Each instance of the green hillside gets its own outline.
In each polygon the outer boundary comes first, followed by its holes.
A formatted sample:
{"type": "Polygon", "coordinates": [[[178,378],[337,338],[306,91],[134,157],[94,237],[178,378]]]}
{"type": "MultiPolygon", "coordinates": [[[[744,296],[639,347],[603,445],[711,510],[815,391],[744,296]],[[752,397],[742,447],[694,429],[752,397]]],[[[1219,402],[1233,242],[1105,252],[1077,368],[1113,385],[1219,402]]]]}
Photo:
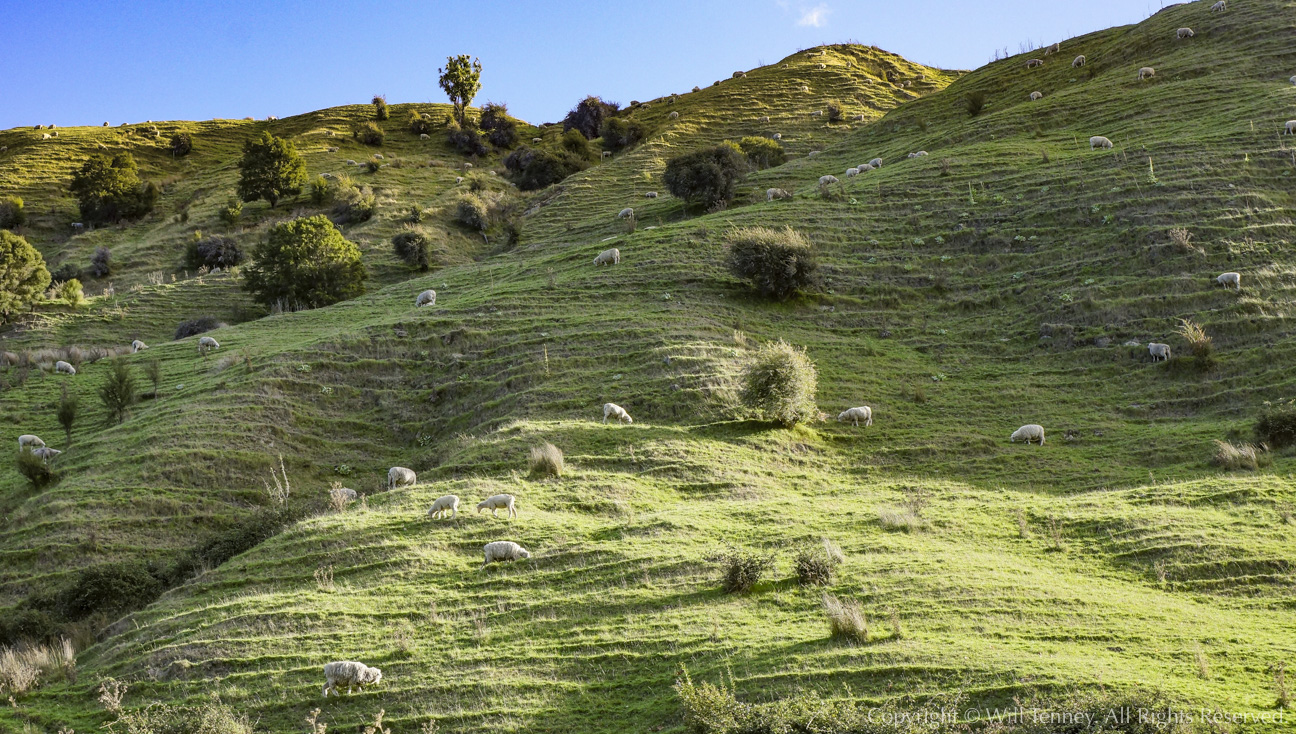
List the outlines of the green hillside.
{"type": "MultiPolygon", "coordinates": [[[[165,563],[276,511],[265,489],[281,456],[292,486],[290,527],[215,567],[201,567],[142,610],[87,620],[75,677],[56,674],[0,711],[0,730],[89,731],[114,718],[96,700],[105,677],[129,681],[126,709],[218,701],[248,715],[262,732],[300,731],[314,708],[333,731],[358,730],[381,710],[393,732],[415,732],[431,718],[442,731],[686,731],[674,683],[685,667],[694,680],[730,684],[741,701],[768,702],[813,692],[825,699],[979,707],[1143,688],[1192,709],[1274,713],[1277,671],[1296,663],[1295,456],[1284,448],[1256,472],[1212,466],[1213,440],[1249,441],[1261,410],[1293,398],[1293,153],[1279,133],[1293,113],[1291,2],[1239,0],[1221,15],[1203,1],[1168,8],[1143,23],[1068,40],[1036,70],[1016,56],[963,75],[928,69],[862,46],[829,46],[627,114],[654,131],[643,144],[527,198],[520,243],[503,253],[471,240],[440,211],[455,196],[456,155],[410,135],[383,146],[412,165],[373,173],[385,193],[376,219],[348,230],[377,276],[368,295],[324,309],[259,317],[229,274],[148,284],[146,272],[171,269],[190,230],[208,228],[233,188],[238,147],[249,132],[271,124],[310,153],[311,174],[332,165],[321,129],[341,131],[368,112],[358,105],[270,123],[191,123],[196,154],[180,162],[148,157],[145,171],[177,175],[162,208],[192,200],[188,223],[161,214],[124,230],[60,236],[74,206],[56,187],[111,128],[64,132],[53,156],[26,130],[0,133],[0,194],[19,192],[38,216],[30,237],[55,265],[110,238],[141,286],[76,313],[44,309],[1,342],[12,349],[121,345],[139,334],[162,365],[162,388],[119,426],[106,427],[93,393],[109,368],[89,361],[72,379],[6,366],[0,413],[12,432],[62,437],[53,410],[66,383],[88,409],[58,465],[63,481],[37,493],[13,470],[0,474],[0,602],[17,612],[66,585],[82,566],[143,560],[165,563]],[[789,430],[742,419],[736,376],[760,343],[781,338],[804,347],[819,369],[818,407],[830,416],[856,404],[873,406],[873,427],[821,422],[789,430]],[[699,215],[665,194],[660,173],[670,156],[725,139],[781,132],[790,162],[749,176],[729,208],[699,215]],[[723,267],[725,232],[752,225],[797,228],[815,244],[826,277],[821,291],[779,305],[757,299],[723,267]],[[413,279],[385,245],[411,203],[431,208],[457,259],[413,279]],[[729,545],[778,554],[774,571],[749,594],[724,594],[715,557],[729,545]],[[791,559],[823,538],[836,542],[847,559],[827,589],[797,586],[791,559]],[[321,666],[331,660],[360,660],[384,670],[381,685],[323,702],[321,666]],[[822,591],[860,602],[872,632],[865,644],[829,638],[822,591]],[[202,360],[190,339],[168,344],[171,329],[197,309],[227,318],[218,354],[202,360]],[[562,478],[529,478],[526,452],[548,441],[566,454],[562,478]],[[533,557],[479,571],[482,544],[519,541],[533,557]],[[1174,329],[1192,318],[1214,339],[1214,364],[1193,356],[1174,329]],[[478,500],[504,491],[517,496],[517,519],[475,514],[478,500]],[[463,499],[457,521],[429,520],[426,507],[448,492],[463,499]],[[334,480],[367,496],[339,513],[325,500],[334,480]],[[416,487],[383,490],[391,465],[418,470],[416,487]],[[1044,447],[1007,441],[1023,423],[1045,425],[1044,447]],[[625,406],[634,425],[602,424],[602,403],[625,406]],[[621,248],[621,264],[599,269],[590,260],[608,246],[621,248]],[[846,123],[810,115],[835,99],[846,108],[846,123]],[[1152,364],[1146,343],[1171,343],[1175,358],[1152,364]],[[1214,285],[1221,271],[1241,272],[1240,293],[1214,285]],[[843,171],[877,156],[884,167],[851,179],[843,171]],[[415,293],[436,288],[436,308],[414,309],[415,293]],[[765,202],[768,187],[792,189],[794,200],[765,202]],[[637,209],[635,233],[615,216],[626,205],[637,209]],[[966,99],[979,92],[988,104],[973,118],[966,99]],[[1092,135],[1110,137],[1114,150],[1089,150],[1092,135]],[[823,174],[842,180],[820,194],[823,174]]],[[[370,152],[345,139],[340,158],[370,152]]],[[[561,126],[533,130],[552,145],[561,126]]],[[[260,213],[248,236],[278,215],[260,213]]]]}

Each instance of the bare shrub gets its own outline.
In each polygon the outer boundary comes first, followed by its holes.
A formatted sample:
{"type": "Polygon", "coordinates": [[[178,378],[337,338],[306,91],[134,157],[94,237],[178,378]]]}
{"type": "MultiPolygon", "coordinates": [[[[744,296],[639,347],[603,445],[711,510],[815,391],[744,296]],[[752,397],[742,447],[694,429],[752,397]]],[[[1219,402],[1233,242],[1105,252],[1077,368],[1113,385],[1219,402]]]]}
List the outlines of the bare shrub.
{"type": "Polygon", "coordinates": [[[767,555],[729,547],[718,559],[724,570],[723,588],[727,593],[748,592],[758,583],[764,574],[773,568],[775,559],[772,554],[767,555]]]}
{"type": "Polygon", "coordinates": [[[841,599],[825,592],[822,597],[822,602],[829,624],[830,636],[834,638],[843,638],[859,642],[867,642],[869,638],[869,631],[867,618],[857,601],[846,599],[841,599]]]}

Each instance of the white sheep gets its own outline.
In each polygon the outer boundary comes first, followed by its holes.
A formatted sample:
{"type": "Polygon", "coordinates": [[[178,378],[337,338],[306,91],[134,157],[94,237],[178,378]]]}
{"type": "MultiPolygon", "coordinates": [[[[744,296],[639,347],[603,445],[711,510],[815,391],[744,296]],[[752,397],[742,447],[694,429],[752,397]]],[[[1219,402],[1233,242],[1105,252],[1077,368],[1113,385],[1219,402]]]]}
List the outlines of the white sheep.
{"type": "Polygon", "coordinates": [[[805,85],[804,84],[801,88],[801,92],[804,93],[810,93],[811,91],[809,87],[805,85]]]}
{"type": "Polygon", "coordinates": [[[462,183],[464,179],[462,176],[457,176],[454,183],[458,184],[462,183]]]}
{"type": "Polygon", "coordinates": [[[39,448],[31,449],[31,454],[36,457],[41,459],[48,466],[49,460],[62,453],[63,451],[47,447],[43,447],[39,448]]]}
{"type": "Polygon", "coordinates": [[[872,412],[870,406],[861,406],[848,409],[840,413],[837,419],[839,422],[852,421],[854,426],[858,427],[861,420],[865,420],[865,427],[872,426],[872,412]]]}
{"type": "Polygon", "coordinates": [[[1148,348],[1153,362],[1160,361],[1165,361],[1171,359],[1171,350],[1169,345],[1161,343],[1149,343],[1148,348]]]}
{"type": "Polygon", "coordinates": [[[339,148],[334,146],[335,147],[328,147],[326,152],[333,153],[339,152],[339,148]]]}
{"type": "Polygon", "coordinates": [[[668,119],[673,120],[677,120],[680,116],[677,111],[673,111],[668,114],[668,119]]]}
{"type": "Polygon", "coordinates": [[[615,417],[619,423],[633,424],[633,418],[620,406],[613,403],[606,403],[603,407],[603,423],[606,424],[609,417],[615,417]]]}
{"type": "Polygon", "coordinates": [[[884,161],[880,158],[875,158],[869,161],[869,165],[875,168],[881,168],[884,161]]]}
{"type": "Polygon", "coordinates": [[[602,252],[595,258],[593,262],[596,266],[607,265],[615,265],[620,263],[620,253],[618,248],[612,248],[602,252]]]}
{"type": "Polygon", "coordinates": [[[1179,39],[1190,38],[1196,35],[1191,28],[1184,27],[1177,30],[1177,38],[1179,39]]]}
{"type": "Polygon", "coordinates": [[[857,114],[852,117],[852,121],[865,121],[866,117],[863,113],[857,114]]]}
{"type": "Polygon", "coordinates": [[[356,161],[352,159],[347,159],[345,162],[347,165],[354,166],[358,165],[357,161],[356,161]]]}
{"type": "Polygon", "coordinates": [[[42,448],[46,446],[45,442],[37,436],[32,434],[25,434],[18,437],[18,445],[20,451],[26,448],[42,448]]]}
{"type": "Polygon", "coordinates": [[[758,117],[758,122],[765,123],[769,123],[772,119],[768,116],[763,116],[759,118],[758,117]]]}
{"type": "Polygon", "coordinates": [[[845,172],[846,177],[852,177],[857,176],[860,172],[858,168],[854,167],[848,168],[845,172]]]}
{"type": "Polygon", "coordinates": [[[921,157],[929,155],[924,149],[919,151],[915,152],[908,155],[908,158],[914,158],[921,157]]]}
{"type": "Polygon", "coordinates": [[[1296,85],[1296,75],[1293,76],[1289,78],[1289,83],[1296,85]]]}
{"type": "Polygon", "coordinates": [[[1240,274],[1236,272],[1226,272],[1219,275],[1216,279],[1217,283],[1226,287],[1232,286],[1240,292],[1240,274]]]}
{"type": "Polygon", "coordinates": [[[430,135],[425,133],[421,133],[419,137],[419,139],[424,141],[429,140],[430,140],[430,135]]]}
{"type": "Polygon", "coordinates": [[[856,167],[861,174],[865,172],[875,170],[875,168],[871,163],[866,163],[860,165],[856,167]]]}
{"type": "Polygon", "coordinates": [[[56,373],[71,375],[76,375],[77,371],[75,367],[68,362],[60,360],[55,362],[54,369],[56,373]]]}
{"type": "Polygon", "coordinates": [[[1043,427],[1037,424],[1028,424],[1022,426],[1013,433],[1010,438],[1010,442],[1015,442],[1018,440],[1022,440],[1029,444],[1034,441],[1038,441],[1041,447],[1045,442],[1045,436],[1043,427]]]}
{"type": "Polygon", "coordinates": [[[1060,51],[1060,42],[1052,45],[1045,49],[1044,53],[1046,57],[1047,56],[1060,51]]]}
{"type": "Polygon", "coordinates": [[[359,496],[356,490],[344,487],[338,487],[338,488],[330,490],[330,496],[338,496],[342,498],[348,503],[357,501],[359,496]]]}
{"type": "Polygon", "coordinates": [[[417,480],[416,473],[412,470],[404,467],[394,466],[389,469],[387,485],[389,489],[393,489],[398,486],[407,486],[414,485],[417,480]]]}
{"type": "Polygon", "coordinates": [[[775,133],[771,135],[771,139],[777,141],[781,140],[781,137],[782,139],[781,133],[775,133]]]}
{"type": "Polygon", "coordinates": [[[659,196],[658,192],[654,191],[649,191],[644,194],[645,198],[651,199],[655,199],[659,196]]]}
{"type": "Polygon", "coordinates": [[[1284,134],[1293,134],[1296,130],[1296,120],[1289,120],[1285,124],[1284,134]]]}
{"type": "Polygon", "coordinates": [[[820,177],[818,181],[821,186],[834,184],[840,182],[835,176],[831,175],[825,175],[820,177]]]}
{"type": "Polygon", "coordinates": [[[516,517],[517,513],[515,505],[515,497],[510,494],[500,494],[489,497],[476,505],[478,515],[484,510],[490,510],[493,517],[497,517],[497,509],[506,509],[508,517],[516,517]]]}
{"type": "Polygon", "coordinates": [[[1079,68],[1085,66],[1087,60],[1085,55],[1079,55],[1073,60],[1072,67],[1075,68],[1079,68]]]}
{"type": "Polygon", "coordinates": [[[1044,66],[1044,61],[1040,59],[1030,59],[1025,66],[1029,69],[1044,66]]]}
{"type": "Polygon", "coordinates": [[[198,349],[201,354],[205,354],[209,351],[219,349],[220,345],[214,338],[207,336],[202,336],[198,342],[198,349]]]}
{"type": "Polygon", "coordinates": [[[785,189],[777,188],[768,188],[766,192],[767,201],[771,201],[775,199],[792,199],[792,194],[785,189]]]}
{"type": "Polygon", "coordinates": [[[521,560],[530,558],[531,553],[515,542],[509,541],[495,541],[484,545],[483,549],[484,555],[484,562],[479,570],[484,570],[490,563],[521,560]]]}
{"type": "Polygon", "coordinates": [[[326,699],[331,691],[340,696],[339,686],[343,684],[347,686],[347,694],[351,694],[353,688],[358,688],[363,691],[364,685],[376,685],[382,681],[382,673],[380,669],[368,666],[362,663],[349,661],[328,662],[324,667],[326,682],[323,688],[323,694],[326,699]]]}
{"type": "Polygon", "coordinates": [[[131,345],[131,349],[132,353],[137,353],[141,351],[149,348],[147,344],[140,340],[133,340],[131,345]]]}
{"type": "Polygon", "coordinates": [[[447,510],[449,513],[449,518],[452,519],[457,515],[457,510],[460,501],[458,496],[454,495],[446,495],[439,498],[433,503],[428,512],[429,517],[440,518],[446,517],[447,510]]]}
{"type": "Polygon", "coordinates": [[[747,72],[741,71],[736,71],[732,73],[732,78],[745,78],[747,72]]]}
{"type": "Polygon", "coordinates": [[[375,153],[374,155],[373,153],[373,158],[379,160],[385,160],[384,155],[379,153],[375,153]]]}
{"type": "Polygon", "coordinates": [[[633,208],[627,207],[620,211],[617,216],[621,219],[631,218],[635,215],[633,208]]]}
{"type": "Polygon", "coordinates": [[[1101,136],[1094,136],[1089,139],[1091,150],[1097,148],[1110,149],[1113,147],[1113,143],[1108,138],[1101,136]]]}
{"type": "Polygon", "coordinates": [[[1137,78],[1138,82],[1155,76],[1155,69],[1151,67],[1143,67],[1138,70],[1137,78]]]}
{"type": "Polygon", "coordinates": [[[436,290],[428,289],[418,294],[416,298],[416,307],[420,307],[428,305],[435,305],[436,301],[436,290]]]}
{"type": "Polygon", "coordinates": [[[1227,8],[1226,4],[1226,0],[1218,0],[1211,8],[1211,12],[1224,12],[1227,8]]]}
{"type": "Polygon", "coordinates": [[[1037,101],[1042,99],[1043,95],[1040,91],[1035,91],[1030,93],[1029,97],[1031,101],[1037,101]]]}
{"type": "Polygon", "coordinates": [[[532,143],[535,144],[539,144],[543,142],[543,139],[540,137],[536,137],[532,138],[532,143]]]}
{"type": "Polygon", "coordinates": [[[823,115],[823,111],[822,110],[819,110],[811,112],[811,116],[814,117],[818,117],[823,115]]]}

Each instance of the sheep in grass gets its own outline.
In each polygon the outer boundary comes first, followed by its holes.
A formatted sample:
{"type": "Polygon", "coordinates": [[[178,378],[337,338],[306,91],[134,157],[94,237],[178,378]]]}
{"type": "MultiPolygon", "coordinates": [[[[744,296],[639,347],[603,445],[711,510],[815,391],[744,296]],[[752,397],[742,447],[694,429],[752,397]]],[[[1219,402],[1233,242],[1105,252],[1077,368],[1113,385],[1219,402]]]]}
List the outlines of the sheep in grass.
{"type": "Polygon", "coordinates": [[[875,158],[869,161],[869,165],[875,168],[881,168],[883,163],[882,158],[875,158]]]}
{"type": "Polygon", "coordinates": [[[1153,362],[1162,361],[1168,361],[1171,357],[1171,350],[1169,345],[1161,343],[1148,343],[1149,353],[1153,362]]]}
{"type": "Polygon", "coordinates": [[[143,350],[148,349],[148,345],[140,340],[133,340],[131,345],[131,349],[132,353],[137,353],[143,350]]]}
{"type": "Polygon", "coordinates": [[[1236,272],[1227,272],[1219,275],[1216,279],[1217,283],[1227,288],[1231,286],[1240,292],[1240,274],[1236,272]]]}
{"type": "Polygon", "coordinates": [[[1029,69],[1040,67],[1044,66],[1044,61],[1040,59],[1030,59],[1025,66],[1029,69]]]}
{"type": "Polygon", "coordinates": [[[621,219],[631,218],[634,216],[634,212],[633,208],[627,207],[620,211],[617,216],[621,219]]]}
{"type": "Polygon", "coordinates": [[[677,111],[673,111],[668,115],[668,119],[672,120],[676,120],[679,119],[679,114],[677,111]]]}
{"type": "Polygon", "coordinates": [[[632,424],[634,419],[620,406],[613,403],[606,403],[603,407],[603,423],[606,424],[609,417],[615,417],[619,423],[632,424]]]}
{"type": "Polygon", "coordinates": [[[650,199],[654,199],[658,198],[658,192],[654,191],[649,191],[644,194],[645,198],[650,199]]]}
{"type": "Polygon", "coordinates": [[[43,447],[39,448],[31,449],[31,454],[36,457],[39,458],[47,465],[51,459],[62,453],[63,451],[47,447],[43,447]]]}
{"type": "Polygon", "coordinates": [[[1293,134],[1296,130],[1296,120],[1290,120],[1285,123],[1284,134],[1293,134]]]}
{"type": "Polygon", "coordinates": [[[1047,47],[1044,52],[1044,55],[1047,56],[1060,51],[1060,43],[1056,43],[1051,46],[1047,47]]]}
{"type": "Polygon", "coordinates": [[[620,253],[618,248],[612,248],[602,252],[595,258],[593,262],[596,266],[607,265],[612,265],[619,264],[620,260],[620,253]]]}
{"type": "Polygon", "coordinates": [[[68,362],[59,360],[55,362],[54,369],[56,373],[62,374],[73,375],[77,374],[76,368],[68,362]]]}
{"type": "Polygon", "coordinates": [[[810,93],[811,91],[809,87],[804,85],[801,88],[801,92],[804,93],[810,93]]]}
{"type": "Polygon", "coordinates": [[[781,140],[782,138],[781,133],[775,133],[771,135],[771,139],[777,141],[781,140]]]}
{"type": "Polygon", "coordinates": [[[436,301],[436,294],[435,290],[429,289],[418,294],[416,298],[416,307],[421,307],[431,305],[435,305],[436,301]]]}
{"type": "Polygon", "coordinates": [[[531,553],[515,542],[509,541],[497,541],[486,544],[483,548],[484,556],[484,562],[479,570],[484,570],[490,563],[521,560],[530,558],[531,553]]]}
{"type": "Polygon", "coordinates": [[[1211,7],[1211,12],[1223,12],[1227,9],[1226,0],[1220,0],[1211,7]]]}
{"type": "Polygon", "coordinates": [[[1137,80],[1140,81],[1154,77],[1156,72],[1154,68],[1150,67],[1143,67],[1138,70],[1137,76],[1137,80]]]}
{"type": "Polygon", "coordinates": [[[744,71],[736,71],[732,74],[732,78],[745,78],[746,74],[744,71]]]}
{"type": "Polygon", "coordinates": [[[1086,55],[1079,55],[1073,60],[1072,67],[1077,68],[1083,67],[1087,62],[1086,55]]]}
{"type": "Polygon", "coordinates": [[[1296,75],[1293,76],[1289,78],[1289,83],[1296,85],[1296,75]]]}
{"type": "Polygon", "coordinates": [[[818,117],[823,115],[823,111],[822,110],[819,110],[811,112],[811,116],[814,117],[818,117]]]}
{"type": "Polygon", "coordinates": [[[330,498],[335,497],[348,504],[357,501],[359,496],[355,489],[344,487],[337,487],[330,490],[330,498]]]}
{"type": "Polygon", "coordinates": [[[484,510],[490,510],[493,517],[498,517],[497,513],[498,509],[506,509],[506,514],[510,517],[516,517],[517,513],[515,505],[515,497],[510,494],[500,494],[489,497],[476,505],[478,515],[484,510]]]}
{"type": "Polygon", "coordinates": [[[857,167],[848,168],[845,172],[846,177],[854,177],[858,175],[860,171],[857,167]]]}
{"type": "Polygon", "coordinates": [[[1022,440],[1029,444],[1037,440],[1039,445],[1043,446],[1045,442],[1045,436],[1043,427],[1037,424],[1028,424],[1022,426],[1013,433],[1010,438],[1010,442],[1014,442],[1022,440]]]}
{"type": "Polygon", "coordinates": [[[18,442],[19,450],[28,449],[44,448],[46,445],[44,441],[36,435],[28,434],[18,436],[18,442]]]}
{"type": "Polygon", "coordinates": [[[442,518],[447,516],[446,513],[449,513],[448,518],[453,519],[457,514],[457,510],[460,501],[458,496],[454,495],[447,495],[437,499],[432,505],[428,511],[428,515],[433,518],[442,518]]]}
{"type": "Polygon", "coordinates": [[[205,355],[210,351],[216,350],[220,348],[220,344],[212,337],[204,336],[198,340],[198,347],[200,354],[205,355]]]}
{"type": "Polygon", "coordinates": [[[613,155],[611,151],[603,151],[601,155],[602,155],[602,158],[609,158],[613,155]]]}
{"type": "Polygon", "coordinates": [[[854,426],[858,427],[862,419],[865,423],[865,427],[872,426],[872,412],[870,407],[866,406],[861,406],[848,409],[848,410],[841,412],[837,418],[839,422],[851,421],[854,426]]]}
{"type": "Polygon", "coordinates": [[[539,144],[543,142],[543,139],[539,137],[534,137],[536,138],[532,138],[532,143],[535,144],[539,144]]]}
{"type": "Polygon", "coordinates": [[[1037,101],[1043,98],[1043,94],[1039,91],[1035,91],[1030,93],[1029,97],[1031,101],[1037,101]]]}
{"type": "Polygon", "coordinates": [[[324,669],[326,683],[323,688],[323,694],[326,699],[331,691],[341,697],[339,689],[340,685],[346,685],[349,696],[354,688],[362,689],[367,685],[376,685],[382,681],[382,673],[380,669],[371,667],[359,662],[349,661],[338,661],[325,664],[324,669]]]}
{"type": "Polygon", "coordinates": [[[771,188],[766,190],[767,201],[771,201],[777,199],[792,199],[792,194],[785,189],[777,188],[771,188]]]}
{"type": "Polygon", "coordinates": [[[772,119],[768,116],[763,116],[759,118],[758,117],[758,122],[763,123],[769,123],[772,119]]]}
{"type": "Polygon", "coordinates": [[[399,486],[407,486],[414,485],[417,479],[416,474],[413,470],[403,467],[397,467],[389,468],[387,485],[389,489],[393,489],[399,486]]]}
{"type": "Polygon", "coordinates": [[[915,158],[927,156],[929,154],[925,151],[922,150],[915,152],[908,155],[908,158],[915,158]]]}
{"type": "Polygon", "coordinates": [[[831,175],[824,175],[819,178],[818,183],[823,186],[834,184],[840,182],[835,176],[831,175]]]}
{"type": "Polygon", "coordinates": [[[1195,35],[1194,31],[1190,28],[1185,27],[1177,29],[1177,39],[1193,38],[1195,35]]]}
{"type": "Polygon", "coordinates": [[[1108,149],[1112,149],[1113,143],[1108,138],[1101,136],[1094,136],[1089,139],[1091,150],[1098,148],[1108,149]]]}
{"type": "Polygon", "coordinates": [[[419,139],[423,141],[430,140],[430,135],[429,135],[425,133],[421,133],[419,137],[419,139]]]}

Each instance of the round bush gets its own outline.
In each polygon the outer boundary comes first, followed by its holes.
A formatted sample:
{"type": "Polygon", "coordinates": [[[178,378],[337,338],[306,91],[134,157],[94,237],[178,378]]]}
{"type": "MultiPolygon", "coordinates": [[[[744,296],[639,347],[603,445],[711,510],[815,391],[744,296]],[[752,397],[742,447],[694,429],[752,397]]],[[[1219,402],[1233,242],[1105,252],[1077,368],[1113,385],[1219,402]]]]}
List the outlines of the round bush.
{"type": "Polygon", "coordinates": [[[498,149],[508,149],[516,145],[518,137],[515,121],[508,116],[506,104],[487,103],[481,110],[480,128],[486,132],[487,140],[498,149]]]}
{"type": "Polygon", "coordinates": [[[385,140],[385,133],[381,127],[371,120],[357,125],[352,128],[353,138],[366,145],[375,146],[382,146],[385,140]]]}
{"type": "Polygon", "coordinates": [[[284,304],[296,307],[317,308],[359,296],[364,293],[367,273],[361,260],[361,252],[355,244],[345,239],[335,225],[325,217],[320,215],[278,224],[270,229],[267,239],[252,253],[252,261],[244,270],[245,288],[262,305],[284,304]]]}
{"type": "Polygon", "coordinates": [[[170,148],[174,157],[183,157],[189,154],[193,149],[191,136],[187,133],[176,133],[170,140],[170,148]]]}
{"type": "Polygon", "coordinates": [[[89,271],[92,276],[96,278],[102,278],[112,274],[115,268],[114,264],[112,261],[111,252],[107,247],[98,246],[92,255],[89,271]]]}
{"type": "Polygon", "coordinates": [[[738,144],[750,164],[757,169],[763,169],[780,165],[786,161],[786,155],[784,149],[777,141],[762,137],[750,136],[741,138],[738,144]]]}
{"type": "Polygon", "coordinates": [[[1289,404],[1274,406],[1265,410],[1258,419],[1255,426],[1255,433],[1258,440],[1266,444],[1272,449],[1281,448],[1290,445],[1296,444],[1296,405],[1289,404]]]}
{"type": "Polygon", "coordinates": [[[411,111],[408,125],[410,132],[416,135],[430,134],[432,130],[431,122],[417,111],[411,111]]]}
{"type": "Polygon", "coordinates": [[[427,234],[422,229],[410,228],[396,235],[392,239],[393,251],[398,258],[408,265],[422,271],[428,271],[431,266],[431,242],[427,234]]]}
{"type": "Polygon", "coordinates": [[[577,104],[564,119],[563,126],[564,132],[576,129],[585,139],[591,139],[598,136],[606,118],[617,112],[618,104],[606,102],[596,96],[589,96],[577,104]]]}
{"type": "Polygon", "coordinates": [[[713,208],[725,205],[733,198],[737,182],[745,175],[747,167],[742,151],[734,144],[724,144],[711,148],[707,148],[678,156],[668,161],[663,177],[664,184],[673,195],[694,206],[713,208]]]}
{"type": "Polygon", "coordinates": [[[190,269],[196,270],[202,267],[215,268],[227,268],[241,264],[244,255],[236,240],[230,237],[218,235],[202,237],[196,232],[195,237],[190,240],[186,249],[185,266],[190,269]]]}
{"type": "Polygon", "coordinates": [[[26,221],[26,217],[23,200],[16,196],[5,196],[0,198],[0,229],[13,229],[23,225],[26,221]]]}
{"type": "MultiPolygon", "coordinates": [[[[563,180],[569,176],[588,167],[588,162],[582,157],[565,151],[558,153],[524,147],[515,151],[505,158],[504,165],[513,175],[514,181],[521,190],[527,191],[540,189],[563,180]]],[[[576,136],[584,143],[584,139],[576,132],[576,136]]]]}
{"type": "Polygon", "coordinates": [[[110,615],[142,607],[156,599],[164,590],[161,582],[151,574],[144,565],[136,563],[102,564],[81,570],[73,583],[59,594],[56,603],[56,609],[65,618],[71,621],[78,621],[98,612],[110,615]]]}
{"type": "Polygon", "coordinates": [[[451,120],[447,124],[447,141],[460,153],[467,156],[486,156],[489,151],[478,129],[468,119],[463,126],[451,120]]]}
{"type": "Polygon", "coordinates": [[[456,220],[464,225],[477,230],[484,231],[488,228],[489,211],[484,201],[478,196],[471,194],[466,194],[459,199],[456,205],[456,220]]]}
{"type": "Polygon", "coordinates": [[[603,142],[603,149],[615,152],[631,147],[639,142],[644,137],[644,132],[640,124],[614,117],[605,119],[600,130],[600,136],[603,142]]]}
{"type": "Polygon", "coordinates": [[[339,187],[334,195],[333,221],[339,224],[349,224],[367,221],[372,217],[376,210],[376,196],[368,186],[360,188],[350,184],[346,184],[339,187]]]}
{"type": "Polygon", "coordinates": [[[817,418],[818,412],[815,400],[817,385],[817,371],[804,350],[796,348],[781,340],[762,346],[743,374],[741,398],[742,403],[762,420],[778,422],[786,426],[809,422],[817,418]]]}
{"type": "Polygon", "coordinates": [[[730,272],[739,278],[748,281],[760,295],[778,300],[785,300],[799,291],[810,289],[815,283],[817,266],[812,245],[804,236],[788,227],[780,230],[761,227],[735,229],[726,235],[727,263],[730,272]]]}

